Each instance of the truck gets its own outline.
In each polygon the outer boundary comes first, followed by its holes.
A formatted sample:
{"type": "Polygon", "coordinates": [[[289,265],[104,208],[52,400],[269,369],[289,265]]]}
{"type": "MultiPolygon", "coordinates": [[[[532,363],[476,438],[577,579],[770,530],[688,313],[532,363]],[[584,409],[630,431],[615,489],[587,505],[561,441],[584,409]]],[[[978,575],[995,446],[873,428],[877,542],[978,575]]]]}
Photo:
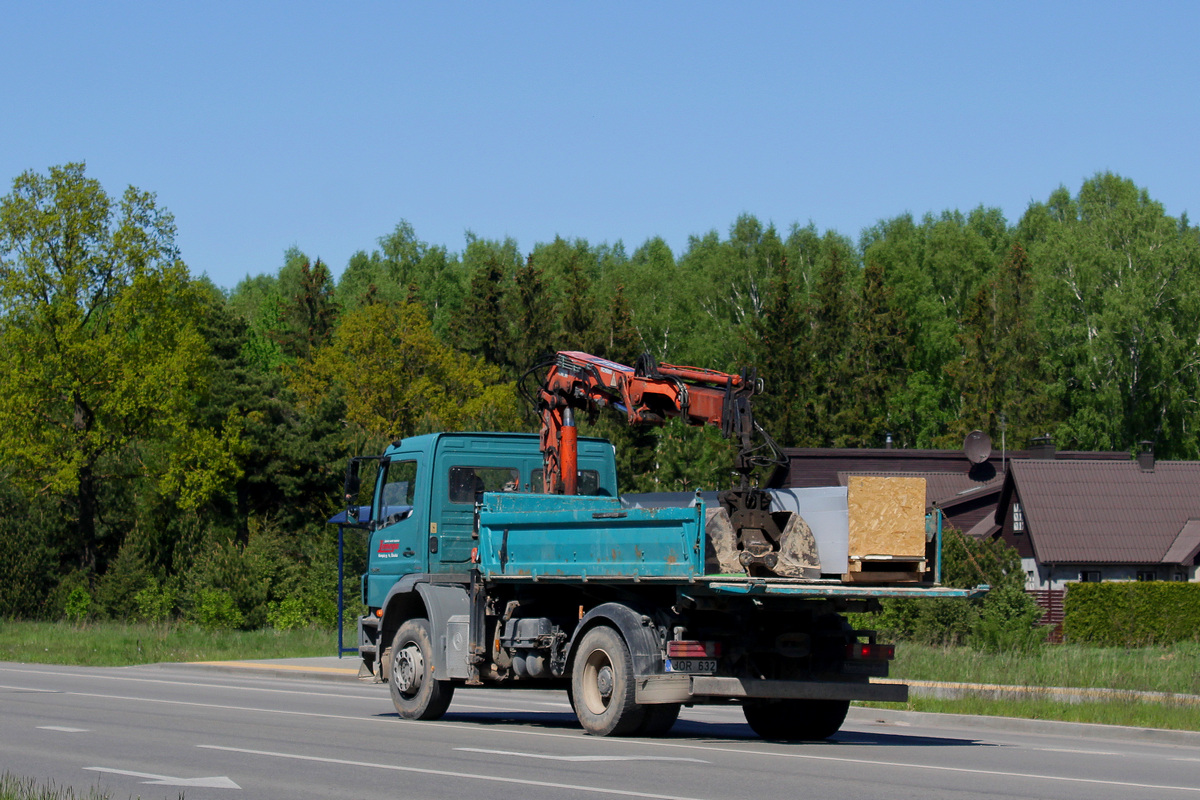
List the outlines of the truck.
{"type": "MultiPolygon", "coordinates": [[[[595,407],[598,373],[582,378],[594,394],[579,391],[578,370],[621,368],[632,378],[668,381],[677,395],[657,412],[695,413],[705,390],[722,381],[734,436],[755,429],[730,375],[693,373],[686,379],[666,375],[658,365],[636,370],[579,353],[560,356],[540,386],[542,410],[566,397],[555,424],[538,434],[443,432],[397,439],[381,455],[351,459],[346,478],[347,503],[361,493],[360,464],[378,463],[368,506],[347,508],[347,518],[362,520],[368,532],[368,559],[361,590],[367,613],[358,619],[359,678],[387,684],[397,715],[406,720],[434,720],[446,713],[457,687],[564,688],[581,726],[590,735],[657,736],[669,731],[684,705],[739,704],[750,727],[761,737],[779,740],[824,740],[840,729],[852,701],[907,701],[907,686],[885,680],[895,646],[878,642],[875,632],[853,628],[846,614],[876,610],[885,597],[960,597],[980,593],[930,584],[847,581],[816,564],[811,532],[796,513],[771,509],[767,493],[751,488],[684,498],[685,502],[646,505],[619,495],[614,448],[607,440],[575,436],[571,406],[595,407]],[[555,374],[575,374],[559,391],[549,391],[555,374]]],[[[647,409],[624,385],[621,410],[647,409]]],[[[754,446],[744,437],[741,474],[749,473],[754,446]]],[[[743,375],[742,387],[753,394],[754,376],[743,375]]]]}

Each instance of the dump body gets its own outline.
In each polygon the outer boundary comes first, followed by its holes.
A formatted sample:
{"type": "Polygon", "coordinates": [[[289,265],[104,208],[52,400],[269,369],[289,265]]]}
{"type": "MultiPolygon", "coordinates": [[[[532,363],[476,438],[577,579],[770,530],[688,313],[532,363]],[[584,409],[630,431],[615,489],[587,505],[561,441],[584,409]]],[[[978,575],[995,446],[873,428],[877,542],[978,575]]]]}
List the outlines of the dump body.
{"type": "Polygon", "coordinates": [[[520,495],[484,494],[479,516],[479,569],[485,579],[516,576],[569,578],[688,578],[703,574],[705,504],[689,508],[625,508],[617,498],[555,495],[520,495]]]}

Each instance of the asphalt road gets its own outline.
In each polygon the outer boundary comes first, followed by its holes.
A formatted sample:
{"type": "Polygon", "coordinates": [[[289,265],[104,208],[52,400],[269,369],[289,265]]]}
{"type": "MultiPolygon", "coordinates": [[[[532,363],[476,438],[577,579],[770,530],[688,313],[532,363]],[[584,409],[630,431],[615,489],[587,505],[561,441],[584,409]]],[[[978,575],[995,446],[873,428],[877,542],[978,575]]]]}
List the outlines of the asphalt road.
{"type": "Polygon", "coordinates": [[[394,715],[385,687],[323,680],[315,673],[279,671],[271,674],[180,665],[101,669],[0,663],[0,769],[84,791],[96,785],[116,798],[320,798],[446,799],[681,798],[700,800],[922,798],[1200,798],[1200,735],[1147,736],[1135,730],[1098,731],[1090,726],[1061,725],[1035,732],[966,718],[857,711],[831,743],[781,744],[756,740],[735,707],[687,708],[669,737],[654,740],[591,738],[580,731],[562,693],[539,691],[459,690],[447,716],[439,722],[403,722],[394,715]]]}

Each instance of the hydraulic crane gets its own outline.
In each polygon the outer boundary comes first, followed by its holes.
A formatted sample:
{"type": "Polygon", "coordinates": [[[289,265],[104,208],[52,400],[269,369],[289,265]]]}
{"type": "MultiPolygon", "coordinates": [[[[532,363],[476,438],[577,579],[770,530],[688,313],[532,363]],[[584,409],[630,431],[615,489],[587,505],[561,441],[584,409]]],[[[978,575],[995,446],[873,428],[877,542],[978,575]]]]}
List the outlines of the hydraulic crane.
{"type": "Polygon", "coordinates": [[[575,412],[610,408],[625,415],[630,425],[662,424],[669,418],[683,418],[688,424],[720,426],[722,433],[739,444],[732,471],[740,475],[739,489],[721,492],[718,499],[728,512],[737,537],[741,563],[748,569],[760,565],[768,570],[775,568],[782,532],[770,514],[770,497],[750,484],[753,468],[787,463],[781,449],[753,418],[752,397],[763,389],[754,369],[746,368],[738,375],[701,368],[658,363],[648,354],[643,354],[632,367],[578,351],[559,351],[554,358],[531,369],[549,368],[537,391],[536,405],[542,419],[541,446],[544,462],[544,487],[549,494],[577,494],[577,434],[575,412]]]}

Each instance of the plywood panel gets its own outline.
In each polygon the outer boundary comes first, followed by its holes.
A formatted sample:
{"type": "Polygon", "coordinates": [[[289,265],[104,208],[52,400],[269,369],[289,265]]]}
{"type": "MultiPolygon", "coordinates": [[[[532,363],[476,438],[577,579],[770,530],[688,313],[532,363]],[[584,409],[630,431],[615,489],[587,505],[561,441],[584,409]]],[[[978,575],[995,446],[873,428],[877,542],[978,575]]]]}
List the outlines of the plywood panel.
{"type": "Polygon", "coordinates": [[[848,483],[849,537],[849,555],[852,560],[875,556],[887,556],[903,558],[923,558],[925,554],[925,478],[851,476],[848,483]]]}

